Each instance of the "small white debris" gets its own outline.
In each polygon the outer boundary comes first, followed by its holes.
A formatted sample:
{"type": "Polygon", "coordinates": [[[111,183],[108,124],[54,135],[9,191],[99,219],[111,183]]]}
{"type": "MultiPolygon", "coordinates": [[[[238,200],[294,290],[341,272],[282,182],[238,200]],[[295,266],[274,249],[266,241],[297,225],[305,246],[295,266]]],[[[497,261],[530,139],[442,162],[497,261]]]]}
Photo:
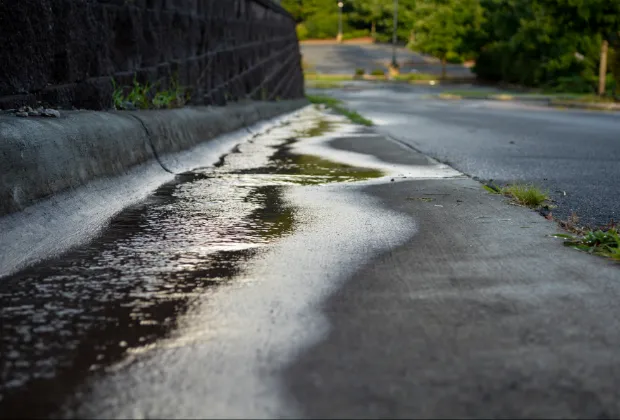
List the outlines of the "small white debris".
{"type": "Polygon", "coordinates": [[[60,112],[56,110],[52,109],[44,109],[41,111],[41,115],[47,117],[59,118],[60,116],[60,112]]]}

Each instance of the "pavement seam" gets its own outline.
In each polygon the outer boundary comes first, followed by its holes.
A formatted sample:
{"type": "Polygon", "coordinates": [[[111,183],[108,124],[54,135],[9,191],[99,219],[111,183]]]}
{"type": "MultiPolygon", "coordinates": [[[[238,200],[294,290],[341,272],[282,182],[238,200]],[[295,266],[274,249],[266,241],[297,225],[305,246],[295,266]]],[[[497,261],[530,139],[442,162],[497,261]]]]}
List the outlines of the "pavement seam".
{"type": "Polygon", "coordinates": [[[155,158],[160,165],[165,171],[170,173],[174,175],[178,175],[178,174],[169,169],[163,162],[160,157],[153,143],[152,136],[146,125],[142,119],[136,115],[130,114],[129,115],[138,121],[142,126],[147,136],[149,145],[150,145],[152,151],[155,158]]]}
{"type": "MultiPolygon", "coordinates": [[[[391,134],[385,133],[384,136],[388,139],[402,146],[422,155],[427,159],[433,164],[438,165],[445,164],[437,160],[425,153],[411,145],[392,136],[391,134]]],[[[454,170],[458,172],[463,176],[470,178],[472,177],[458,170],[450,165],[446,165],[451,167],[454,170]]]]}

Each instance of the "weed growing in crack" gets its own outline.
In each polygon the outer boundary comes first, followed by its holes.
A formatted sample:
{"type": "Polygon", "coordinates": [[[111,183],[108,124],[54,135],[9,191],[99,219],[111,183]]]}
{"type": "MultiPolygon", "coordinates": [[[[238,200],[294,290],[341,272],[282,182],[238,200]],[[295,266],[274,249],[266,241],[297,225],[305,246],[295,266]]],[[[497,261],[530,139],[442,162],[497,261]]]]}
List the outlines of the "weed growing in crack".
{"type": "MultiPolygon", "coordinates": [[[[483,185],[483,188],[490,193],[495,194],[501,194],[512,199],[515,203],[532,208],[538,208],[544,205],[549,199],[548,194],[537,187],[532,185],[520,184],[514,184],[503,187],[500,187],[491,182],[483,185]]],[[[546,205],[549,209],[552,206],[546,205]]]]}
{"type": "Polygon", "coordinates": [[[148,82],[145,84],[140,84],[135,77],[134,79],[132,88],[129,92],[126,97],[126,102],[132,104],[134,108],[141,109],[148,109],[150,101],[149,100],[149,96],[152,86],[148,82]]]}
{"type": "Polygon", "coordinates": [[[154,97],[152,101],[153,105],[157,108],[167,108],[180,107],[184,106],[188,98],[184,88],[179,86],[177,79],[173,78],[171,82],[171,86],[170,89],[156,92],[154,97]]]}
{"type": "Polygon", "coordinates": [[[547,194],[535,186],[520,184],[514,184],[503,188],[502,192],[504,195],[509,197],[519,204],[533,208],[537,208],[544,204],[549,198],[547,194]]]}
{"type": "Polygon", "coordinates": [[[139,83],[135,77],[131,87],[123,86],[119,86],[114,79],[112,79],[113,89],[112,97],[114,108],[118,110],[149,109],[166,109],[180,107],[184,106],[189,98],[185,89],[179,86],[177,78],[173,77],[171,81],[171,85],[169,89],[157,90],[159,82],[152,85],[148,82],[144,84],[139,83]]]}
{"type": "Polygon", "coordinates": [[[595,231],[590,231],[581,236],[574,236],[566,234],[557,234],[552,236],[559,238],[564,239],[564,245],[586,252],[610,258],[620,262],[620,235],[617,229],[610,229],[606,231],[600,229],[595,231]]]}
{"type": "MultiPolygon", "coordinates": [[[[564,221],[554,218],[549,211],[545,217],[549,220],[554,220],[563,228],[574,234],[555,234],[550,236],[564,239],[564,245],[586,252],[620,261],[620,236],[618,228],[612,220],[608,226],[593,230],[578,226],[579,218],[574,212],[564,221]]],[[[494,184],[492,180],[483,185],[484,189],[493,194],[501,194],[509,197],[519,204],[533,208],[544,210],[549,210],[555,206],[548,204],[549,196],[538,188],[531,185],[517,184],[501,187],[494,184]]]]}

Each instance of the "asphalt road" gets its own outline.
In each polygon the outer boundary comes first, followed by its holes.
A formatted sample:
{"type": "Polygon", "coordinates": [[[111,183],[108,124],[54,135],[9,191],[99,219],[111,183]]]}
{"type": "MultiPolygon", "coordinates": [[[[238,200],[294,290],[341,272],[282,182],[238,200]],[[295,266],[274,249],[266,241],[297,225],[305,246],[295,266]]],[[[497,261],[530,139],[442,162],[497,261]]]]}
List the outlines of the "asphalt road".
{"type": "MultiPolygon", "coordinates": [[[[303,59],[321,73],[344,74],[353,74],[359,67],[369,73],[377,69],[387,70],[387,66],[392,60],[392,49],[391,45],[375,44],[343,44],[331,43],[307,44],[301,43],[301,50],[303,59]]],[[[434,59],[414,52],[406,48],[398,47],[396,51],[397,60],[401,67],[401,72],[406,73],[415,72],[441,75],[441,65],[434,59]]],[[[461,65],[447,64],[447,74],[454,77],[473,77],[470,69],[461,65]]]]}
{"type": "MultiPolygon", "coordinates": [[[[617,418],[620,414],[620,353],[620,270],[616,264],[567,248],[549,235],[558,231],[555,224],[524,208],[508,205],[505,198],[485,192],[479,183],[391,138],[313,110],[305,110],[298,119],[238,145],[213,166],[182,174],[139,203],[118,214],[95,240],[0,280],[0,345],[0,415],[7,418],[323,418],[617,418]],[[323,124],[325,120],[330,128],[311,138],[323,124]]],[[[411,121],[407,131],[415,133],[415,117],[390,112],[392,123],[411,121]]],[[[441,131],[442,123],[426,129],[441,131]]]]}
{"type": "Polygon", "coordinates": [[[492,101],[470,100],[451,101],[428,98],[428,94],[440,92],[443,88],[437,88],[401,85],[379,87],[375,86],[352,91],[334,91],[333,95],[345,100],[352,107],[375,122],[380,132],[387,133],[425,153],[469,175],[501,184],[516,182],[532,183],[548,191],[557,206],[552,213],[564,220],[574,212],[580,219],[581,223],[594,226],[605,225],[612,220],[620,221],[620,114],[591,111],[560,110],[539,106],[492,101]]]}

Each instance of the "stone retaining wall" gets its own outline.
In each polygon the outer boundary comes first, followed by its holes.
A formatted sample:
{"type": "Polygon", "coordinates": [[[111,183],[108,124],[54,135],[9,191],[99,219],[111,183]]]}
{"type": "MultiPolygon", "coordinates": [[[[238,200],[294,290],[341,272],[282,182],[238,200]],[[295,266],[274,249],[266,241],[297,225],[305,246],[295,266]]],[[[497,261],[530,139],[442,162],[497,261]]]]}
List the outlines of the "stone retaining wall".
{"type": "Polygon", "coordinates": [[[268,100],[301,98],[304,94],[300,52],[293,19],[282,7],[270,0],[1,0],[0,5],[0,39],[4,40],[0,53],[0,110],[25,105],[36,106],[38,101],[53,107],[71,107],[91,109],[107,109],[112,106],[113,78],[119,86],[132,85],[135,76],[140,83],[158,83],[161,89],[166,89],[174,78],[190,91],[192,103],[221,105],[240,98],[268,100]]]}

